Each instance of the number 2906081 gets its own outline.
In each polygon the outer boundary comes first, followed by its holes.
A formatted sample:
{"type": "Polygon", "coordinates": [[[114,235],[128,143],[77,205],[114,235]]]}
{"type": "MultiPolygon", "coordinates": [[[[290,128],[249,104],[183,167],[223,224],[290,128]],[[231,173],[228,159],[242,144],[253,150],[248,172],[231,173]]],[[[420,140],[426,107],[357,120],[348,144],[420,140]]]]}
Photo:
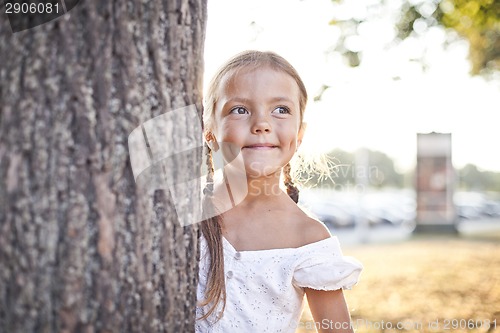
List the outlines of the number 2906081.
{"type": "Polygon", "coordinates": [[[5,5],[6,10],[6,14],[56,14],[60,13],[60,7],[59,3],[51,4],[53,3],[42,3],[44,2],[36,3],[32,3],[24,2],[20,3],[16,2],[16,3],[7,2],[5,5]]]}

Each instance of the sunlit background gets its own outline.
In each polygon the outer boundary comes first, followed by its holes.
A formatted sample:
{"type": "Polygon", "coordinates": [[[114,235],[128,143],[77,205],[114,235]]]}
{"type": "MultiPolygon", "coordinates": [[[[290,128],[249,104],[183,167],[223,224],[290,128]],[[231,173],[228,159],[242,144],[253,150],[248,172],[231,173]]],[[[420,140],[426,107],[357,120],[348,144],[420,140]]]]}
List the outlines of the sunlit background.
{"type": "MultiPolygon", "coordinates": [[[[209,0],[205,54],[206,82],[227,58],[244,49],[271,50],[283,55],[297,68],[308,88],[310,100],[306,113],[307,131],[302,147],[311,152],[327,153],[339,162],[334,187],[301,190],[301,203],[316,217],[324,222],[340,240],[347,254],[357,257],[366,265],[360,284],[346,294],[353,321],[360,321],[357,332],[395,332],[397,323],[403,323],[406,332],[500,332],[500,286],[498,278],[500,251],[500,125],[497,119],[500,103],[500,2],[492,0],[270,0],[209,0]],[[456,179],[445,190],[454,191],[452,209],[455,217],[451,220],[458,232],[439,237],[414,237],[418,211],[415,172],[417,161],[417,133],[452,133],[452,158],[456,179]],[[368,179],[360,180],[357,174],[361,170],[368,173],[368,179]],[[364,169],[357,165],[364,158],[364,169]],[[463,322],[450,322],[459,317],[463,322]],[[383,321],[391,326],[380,327],[383,321]]],[[[314,322],[306,307],[298,332],[314,332],[314,322]]]]}
{"type": "MultiPolygon", "coordinates": [[[[500,81],[479,76],[470,76],[471,65],[468,59],[468,42],[458,39],[457,34],[440,27],[427,27],[422,19],[413,25],[414,31],[410,37],[401,42],[395,42],[398,33],[396,25],[400,19],[402,1],[366,0],[362,1],[298,0],[247,1],[243,0],[210,0],[208,10],[208,22],[205,51],[206,81],[210,78],[220,64],[235,53],[247,49],[272,50],[284,56],[296,67],[305,81],[311,98],[306,114],[308,129],[304,142],[308,150],[329,151],[336,148],[351,151],[364,147],[386,153],[394,162],[398,171],[405,172],[414,168],[416,159],[416,133],[441,132],[452,133],[453,147],[453,163],[458,169],[470,163],[483,170],[500,171],[500,159],[497,146],[500,141],[499,124],[494,119],[499,110],[500,92],[500,81]],[[357,53],[361,61],[358,67],[349,66],[349,61],[358,61],[344,57],[347,51],[357,53]],[[352,27],[341,20],[363,22],[352,27]]],[[[436,1],[420,1],[428,5],[421,8],[422,12],[434,10],[436,1]]]]}

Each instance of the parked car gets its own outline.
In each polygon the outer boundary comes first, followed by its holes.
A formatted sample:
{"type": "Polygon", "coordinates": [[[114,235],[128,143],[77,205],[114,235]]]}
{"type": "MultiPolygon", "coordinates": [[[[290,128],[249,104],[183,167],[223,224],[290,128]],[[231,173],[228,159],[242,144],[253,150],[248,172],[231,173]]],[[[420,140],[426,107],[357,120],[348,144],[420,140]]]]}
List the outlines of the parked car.
{"type": "Polygon", "coordinates": [[[484,203],[482,214],[488,217],[500,217],[500,201],[488,200],[484,203]]]}
{"type": "Polygon", "coordinates": [[[316,217],[326,225],[331,228],[340,228],[353,227],[355,224],[355,215],[346,208],[332,202],[321,202],[319,203],[315,203],[311,205],[310,210],[316,217]]]}
{"type": "Polygon", "coordinates": [[[458,218],[461,219],[469,219],[467,220],[481,219],[483,214],[483,208],[486,200],[483,194],[474,192],[465,192],[459,191],[454,194],[454,202],[458,218]]]}
{"type": "Polygon", "coordinates": [[[400,192],[392,193],[377,192],[367,195],[363,202],[363,214],[371,226],[382,225],[386,225],[399,226],[405,223],[414,222],[416,217],[416,205],[413,193],[400,192]]]}
{"type": "Polygon", "coordinates": [[[352,227],[361,221],[366,221],[369,225],[373,226],[385,224],[385,225],[398,226],[414,223],[416,215],[415,205],[415,196],[413,191],[388,191],[384,192],[380,191],[365,193],[361,196],[357,193],[326,191],[306,191],[300,200],[315,217],[323,222],[330,228],[341,228],[352,227]]]}

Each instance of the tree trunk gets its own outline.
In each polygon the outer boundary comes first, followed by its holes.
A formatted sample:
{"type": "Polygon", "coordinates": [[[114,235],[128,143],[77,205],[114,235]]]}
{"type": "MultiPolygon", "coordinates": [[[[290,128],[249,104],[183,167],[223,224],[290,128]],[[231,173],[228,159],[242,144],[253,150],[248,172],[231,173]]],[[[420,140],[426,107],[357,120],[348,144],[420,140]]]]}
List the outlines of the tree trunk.
{"type": "MultiPolygon", "coordinates": [[[[169,193],[158,190],[152,195],[145,195],[135,182],[130,164],[127,137],[134,129],[153,117],[187,105],[200,104],[203,68],[203,47],[206,17],[206,0],[161,0],[155,1],[117,0],[111,1],[83,1],[61,18],[13,35],[6,19],[0,22],[0,332],[194,332],[197,277],[198,229],[196,224],[184,227],[179,224],[169,193]]],[[[202,154],[180,155],[178,163],[200,166],[202,154]]],[[[192,124],[182,123],[175,125],[186,129],[192,124]]]]}

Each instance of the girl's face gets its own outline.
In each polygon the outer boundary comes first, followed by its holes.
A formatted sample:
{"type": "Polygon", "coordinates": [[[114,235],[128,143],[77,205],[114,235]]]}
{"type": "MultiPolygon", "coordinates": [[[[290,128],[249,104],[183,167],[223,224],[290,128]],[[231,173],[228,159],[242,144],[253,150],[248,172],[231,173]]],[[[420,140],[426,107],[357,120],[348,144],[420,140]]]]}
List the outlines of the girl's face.
{"type": "Polygon", "coordinates": [[[245,168],[246,174],[252,178],[266,176],[279,172],[291,159],[302,139],[301,121],[299,105],[299,87],[293,78],[284,72],[274,70],[268,67],[261,68],[243,69],[225,79],[220,83],[218,94],[219,98],[215,106],[214,114],[215,120],[212,132],[221,149],[226,162],[230,162],[241,152],[245,168]]]}

